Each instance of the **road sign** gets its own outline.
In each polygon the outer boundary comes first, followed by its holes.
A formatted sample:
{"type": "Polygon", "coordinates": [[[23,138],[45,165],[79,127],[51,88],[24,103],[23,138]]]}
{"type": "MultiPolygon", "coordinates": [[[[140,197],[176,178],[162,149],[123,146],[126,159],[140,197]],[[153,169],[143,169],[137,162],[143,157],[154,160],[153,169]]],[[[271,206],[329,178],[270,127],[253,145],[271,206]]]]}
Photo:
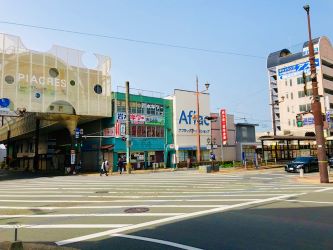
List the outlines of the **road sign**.
{"type": "Polygon", "coordinates": [[[331,121],[330,116],[330,111],[327,111],[326,114],[326,121],[329,122],[331,121]]]}
{"type": "MultiPolygon", "coordinates": [[[[73,154],[71,153],[71,164],[75,164],[75,153],[73,154]]],[[[75,152],[75,151],[74,151],[75,152]]]]}

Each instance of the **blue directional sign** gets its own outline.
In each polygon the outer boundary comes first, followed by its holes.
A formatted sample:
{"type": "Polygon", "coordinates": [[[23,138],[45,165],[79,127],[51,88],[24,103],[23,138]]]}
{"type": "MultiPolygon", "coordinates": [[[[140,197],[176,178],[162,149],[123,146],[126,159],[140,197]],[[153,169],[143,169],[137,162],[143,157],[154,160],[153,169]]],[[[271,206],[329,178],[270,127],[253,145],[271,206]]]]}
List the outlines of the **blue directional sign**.
{"type": "MultiPolygon", "coordinates": [[[[303,72],[308,73],[310,70],[310,62],[308,61],[301,63],[285,67],[278,69],[278,73],[279,79],[283,79],[291,77],[298,75],[301,75],[303,72]]],[[[318,67],[319,67],[319,60],[317,57],[315,60],[315,66],[318,67]]]]}
{"type": "Polygon", "coordinates": [[[329,122],[330,122],[331,118],[330,120],[330,113],[328,110],[326,113],[326,121],[329,122]]]}

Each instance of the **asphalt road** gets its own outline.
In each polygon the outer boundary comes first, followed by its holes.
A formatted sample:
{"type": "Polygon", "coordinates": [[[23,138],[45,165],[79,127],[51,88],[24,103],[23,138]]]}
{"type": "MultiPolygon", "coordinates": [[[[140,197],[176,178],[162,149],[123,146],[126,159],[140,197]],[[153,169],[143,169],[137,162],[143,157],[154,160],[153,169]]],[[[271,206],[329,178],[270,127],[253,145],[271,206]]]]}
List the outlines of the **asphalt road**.
{"type": "Polygon", "coordinates": [[[18,228],[18,240],[26,242],[42,242],[48,244],[65,246],[80,249],[211,249],[333,249],[333,184],[301,184],[295,181],[296,175],[286,173],[281,169],[219,174],[201,174],[191,171],[113,176],[75,176],[9,180],[0,182],[0,241],[14,240],[14,228],[18,228]]]}

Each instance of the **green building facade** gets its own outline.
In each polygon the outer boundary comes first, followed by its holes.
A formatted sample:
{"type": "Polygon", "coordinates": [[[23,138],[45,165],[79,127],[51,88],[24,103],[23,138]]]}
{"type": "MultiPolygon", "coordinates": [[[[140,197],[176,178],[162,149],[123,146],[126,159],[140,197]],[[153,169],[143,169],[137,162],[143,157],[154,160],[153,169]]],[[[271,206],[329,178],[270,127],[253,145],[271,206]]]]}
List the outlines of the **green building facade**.
{"type": "MultiPolygon", "coordinates": [[[[172,120],[173,110],[172,100],[161,98],[139,95],[134,95],[130,94],[130,113],[131,127],[130,131],[131,143],[131,161],[133,169],[144,169],[156,167],[171,167],[171,162],[173,151],[173,137],[172,120]]],[[[114,92],[112,96],[112,118],[103,119],[103,133],[104,137],[102,143],[103,158],[112,163],[113,171],[117,171],[117,162],[120,157],[126,160],[126,146],[125,127],[126,117],[125,94],[120,92],[114,92]]]]}

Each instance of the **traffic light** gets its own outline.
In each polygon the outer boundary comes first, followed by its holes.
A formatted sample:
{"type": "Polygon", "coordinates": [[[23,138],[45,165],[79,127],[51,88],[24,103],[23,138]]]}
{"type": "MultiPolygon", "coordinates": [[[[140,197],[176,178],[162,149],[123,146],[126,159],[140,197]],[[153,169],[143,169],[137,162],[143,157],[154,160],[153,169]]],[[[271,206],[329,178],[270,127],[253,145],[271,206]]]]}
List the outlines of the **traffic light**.
{"type": "Polygon", "coordinates": [[[307,78],[305,73],[304,70],[302,75],[304,86],[304,91],[306,97],[308,95],[307,86],[307,78]]]}
{"type": "Polygon", "coordinates": [[[298,114],[296,115],[297,127],[303,127],[303,119],[302,114],[298,114]]]}

